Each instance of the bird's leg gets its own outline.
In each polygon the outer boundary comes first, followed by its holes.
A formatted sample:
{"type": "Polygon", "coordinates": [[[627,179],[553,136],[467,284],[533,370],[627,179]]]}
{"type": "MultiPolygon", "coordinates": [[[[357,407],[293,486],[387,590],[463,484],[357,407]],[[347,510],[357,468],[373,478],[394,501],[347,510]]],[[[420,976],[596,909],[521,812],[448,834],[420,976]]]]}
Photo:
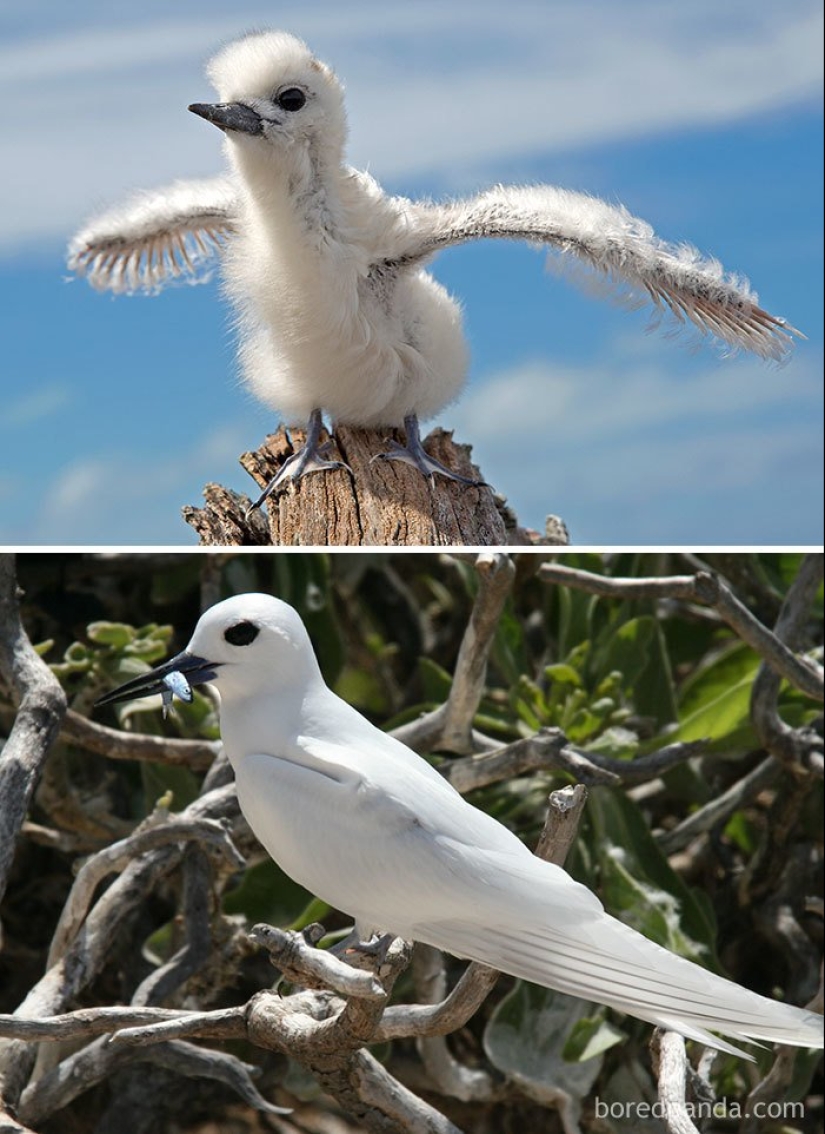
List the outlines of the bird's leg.
{"type": "Polygon", "coordinates": [[[468,486],[480,487],[486,486],[486,482],[466,477],[451,470],[424,450],[421,440],[418,420],[416,413],[405,416],[404,423],[407,440],[406,445],[401,445],[393,439],[389,441],[390,447],[389,451],[375,455],[371,460],[395,460],[410,464],[433,482],[435,473],[468,486]]]}
{"type": "Polygon", "coordinates": [[[362,940],[356,925],[348,934],[326,951],[340,958],[356,962],[355,967],[359,967],[358,962],[366,960],[371,966],[376,959],[379,966],[383,963],[390,945],[395,938],[393,934],[389,933],[380,934],[372,933],[368,940],[362,940]]]}
{"type": "Polygon", "coordinates": [[[268,497],[286,480],[298,481],[304,475],[311,472],[339,469],[344,469],[353,475],[350,467],[342,461],[334,460],[324,460],[323,455],[329,448],[330,440],[319,445],[319,439],[323,424],[321,411],[317,409],[312,411],[306,430],[306,440],[302,448],[292,454],[284,463],[278,472],[268,483],[259,497],[255,500],[247,511],[247,515],[261,506],[268,497]]]}
{"type": "Polygon", "coordinates": [[[345,939],[347,946],[343,951],[342,955],[357,967],[364,963],[369,967],[377,970],[384,964],[389,947],[395,939],[395,935],[391,933],[373,934],[369,941],[365,941],[345,939]]]}

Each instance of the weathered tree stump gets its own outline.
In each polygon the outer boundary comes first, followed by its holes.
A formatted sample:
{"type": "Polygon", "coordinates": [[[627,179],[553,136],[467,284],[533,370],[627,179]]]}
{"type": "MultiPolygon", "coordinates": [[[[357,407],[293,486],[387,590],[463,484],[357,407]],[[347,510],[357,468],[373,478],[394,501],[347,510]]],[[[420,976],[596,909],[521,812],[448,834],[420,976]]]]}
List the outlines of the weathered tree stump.
{"type": "MultiPolygon", "coordinates": [[[[566,531],[560,522],[543,536],[520,527],[504,499],[488,486],[471,487],[436,476],[434,483],[406,464],[396,461],[370,461],[376,454],[387,450],[387,431],[370,431],[340,426],[328,454],[349,464],[355,477],[344,470],[309,474],[296,484],[289,482],[266,501],[266,514],[259,509],[248,515],[251,498],[215,484],[206,485],[204,507],[185,506],[183,517],[197,531],[202,545],[243,546],[482,546],[568,543],[566,531]]],[[[263,489],[293,450],[290,434],[296,445],[304,443],[303,431],[279,429],[256,451],[243,454],[239,462],[263,489]]],[[[450,468],[466,476],[480,479],[480,472],[470,461],[470,446],[454,444],[451,433],[436,428],[426,439],[427,451],[450,468]]]]}

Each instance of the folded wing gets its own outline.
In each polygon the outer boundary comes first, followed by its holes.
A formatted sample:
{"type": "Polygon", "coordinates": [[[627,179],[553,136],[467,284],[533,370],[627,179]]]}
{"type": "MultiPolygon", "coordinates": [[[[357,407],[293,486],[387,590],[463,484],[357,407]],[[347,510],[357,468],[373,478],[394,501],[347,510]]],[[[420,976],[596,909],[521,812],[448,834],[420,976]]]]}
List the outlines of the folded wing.
{"type": "Polygon", "coordinates": [[[509,873],[505,898],[499,891],[486,900],[483,887],[477,886],[472,914],[459,907],[454,917],[421,921],[412,928],[412,936],[456,955],[486,963],[512,975],[587,1000],[598,1002],[722,1050],[742,1055],[746,1054],[710,1033],[720,1032],[737,1040],[761,1040],[808,1047],[823,1047],[823,1021],[821,1015],[761,996],[659,946],[604,911],[595,898],[558,869],[540,862],[508,858],[496,883],[509,873]]]}

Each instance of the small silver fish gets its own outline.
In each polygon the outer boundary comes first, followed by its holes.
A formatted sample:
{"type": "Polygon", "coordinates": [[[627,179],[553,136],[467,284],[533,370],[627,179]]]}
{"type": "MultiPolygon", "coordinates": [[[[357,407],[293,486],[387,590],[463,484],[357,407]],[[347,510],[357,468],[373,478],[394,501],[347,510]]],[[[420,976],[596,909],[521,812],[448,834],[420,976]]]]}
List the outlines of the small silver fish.
{"type": "Polygon", "coordinates": [[[192,703],[193,697],[192,689],[183,673],[179,671],[173,671],[162,678],[165,688],[161,691],[162,703],[162,712],[164,719],[175,696],[188,703],[192,703]]]}

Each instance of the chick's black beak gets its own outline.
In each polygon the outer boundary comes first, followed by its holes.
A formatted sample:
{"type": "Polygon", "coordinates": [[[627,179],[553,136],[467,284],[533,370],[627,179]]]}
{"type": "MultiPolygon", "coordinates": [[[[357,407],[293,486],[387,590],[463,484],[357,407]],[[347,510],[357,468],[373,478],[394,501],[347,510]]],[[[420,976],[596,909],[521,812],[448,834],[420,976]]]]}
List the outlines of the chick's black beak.
{"type": "Polygon", "coordinates": [[[263,124],[261,116],[254,110],[242,103],[229,103],[209,104],[195,103],[188,107],[189,111],[205,119],[225,131],[244,133],[253,136],[263,134],[263,124]]]}
{"type": "Polygon", "coordinates": [[[160,666],[127,682],[96,700],[98,706],[131,700],[167,692],[169,688],[164,679],[173,674],[182,674],[190,686],[207,682],[214,679],[220,663],[213,663],[206,659],[184,651],[160,666]]]}

